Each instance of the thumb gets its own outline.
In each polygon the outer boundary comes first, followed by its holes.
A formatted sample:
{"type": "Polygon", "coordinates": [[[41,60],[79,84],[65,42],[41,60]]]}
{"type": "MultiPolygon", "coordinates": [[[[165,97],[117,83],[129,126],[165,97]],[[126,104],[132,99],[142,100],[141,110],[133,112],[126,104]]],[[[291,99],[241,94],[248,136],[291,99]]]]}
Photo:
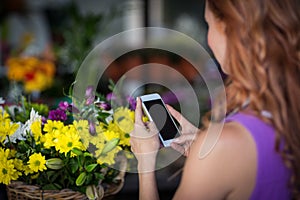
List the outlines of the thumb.
{"type": "Polygon", "coordinates": [[[142,108],[141,101],[139,97],[138,96],[137,101],[135,112],[135,123],[141,125],[143,125],[142,116],[143,118],[142,108]]]}

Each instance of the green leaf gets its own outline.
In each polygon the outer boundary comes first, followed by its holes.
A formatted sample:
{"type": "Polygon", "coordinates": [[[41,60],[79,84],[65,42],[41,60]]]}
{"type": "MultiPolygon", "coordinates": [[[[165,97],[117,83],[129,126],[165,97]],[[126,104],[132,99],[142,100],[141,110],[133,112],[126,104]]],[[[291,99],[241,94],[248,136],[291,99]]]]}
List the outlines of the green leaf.
{"type": "Polygon", "coordinates": [[[105,118],[109,117],[111,114],[106,112],[98,112],[98,118],[102,119],[105,118]]]}
{"type": "Polygon", "coordinates": [[[77,178],[76,181],[76,185],[79,186],[83,185],[87,177],[87,176],[86,172],[82,172],[77,178]]]}
{"type": "Polygon", "coordinates": [[[92,154],[88,152],[84,152],[83,156],[84,154],[84,157],[93,157],[93,155],[92,154]]]}
{"type": "Polygon", "coordinates": [[[50,182],[55,182],[58,177],[59,177],[60,173],[57,173],[57,171],[54,171],[50,170],[52,171],[47,171],[46,174],[50,182]]]}
{"type": "Polygon", "coordinates": [[[86,167],[87,172],[91,172],[96,168],[98,164],[97,163],[95,164],[91,164],[86,167]]]}
{"type": "Polygon", "coordinates": [[[87,196],[89,200],[93,200],[97,198],[98,194],[97,196],[97,189],[95,185],[89,185],[88,187],[87,185],[86,192],[86,196],[87,196]]]}
{"type": "Polygon", "coordinates": [[[99,172],[95,173],[94,174],[95,178],[98,180],[103,180],[105,178],[103,174],[101,173],[97,173],[99,172]]]}
{"type": "Polygon", "coordinates": [[[74,153],[78,156],[82,155],[84,153],[82,151],[76,148],[73,148],[72,151],[74,153]]]}
{"type": "Polygon", "coordinates": [[[61,169],[64,165],[63,160],[62,160],[58,158],[51,158],[46,160],[46,164],[47,168],[48,168],[52,169],[57,170],[61,169]]]}
{"type": "Polygon", "coordinates": [[[71,172],[74,174],[79,168],[78,162],[76,160],[72,159],[71,161],[70,159],[70,165],[69,165],[71,169],[71,172]]]}
{"type": "Polygon", "coordinates": [[[84,163],[85,160],[83,156],[78,156],[77,159],[78,159],[78,163],[79,167],[83,167],[84,163]]]}
{"type": "Polygon", "coordinates": [[[114,138],[112,139],[106,143],[101,153],[102,155],[105,154],[106,154],[115,148],[118,144],[120,140],[119,138],[114,138]]]}
{"type": "Polygon", "coordinates": [[[89,173],[86,175],[86,184],[90,184],[93,180],[93,174],[89,173]]]}

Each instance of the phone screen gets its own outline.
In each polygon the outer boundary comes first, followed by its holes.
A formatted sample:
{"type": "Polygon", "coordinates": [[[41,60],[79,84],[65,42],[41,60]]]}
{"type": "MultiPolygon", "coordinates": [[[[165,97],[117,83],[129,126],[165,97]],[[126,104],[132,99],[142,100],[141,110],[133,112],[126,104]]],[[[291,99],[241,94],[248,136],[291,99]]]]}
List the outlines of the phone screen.
{"type": "Polygon", "coordinates": [[[163,139],[163,140],[167,140],[174,139],[177,134],[179,134],[177,129],[171,117],[164,106],[163,102],[159,99],[154,100],[146,101],[143,102],[149,113],[157,128],[158,129],[160,134],[163,139]]]}

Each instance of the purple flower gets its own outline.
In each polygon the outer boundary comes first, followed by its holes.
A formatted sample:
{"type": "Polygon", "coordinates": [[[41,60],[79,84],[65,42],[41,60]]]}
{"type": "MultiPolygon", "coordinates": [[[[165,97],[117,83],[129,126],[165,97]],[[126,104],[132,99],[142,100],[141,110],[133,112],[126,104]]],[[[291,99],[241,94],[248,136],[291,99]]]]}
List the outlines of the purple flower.
{"type": "Polygon", "coordinates": [[[95,123],[91,121],[89,121],[89,131],[91,135],[95,135],[96,134],[96,130],[95,123]]]}
{"type": "Polygon", "coordinates": [[[91,96],[93,96],[93,92],[94,88],[93,86],[88,86],[85,93],[85,97],[87,98],[91,96]]]}
{"type": "Polygon", "coordinates": [[[112,93],[107,94],[106,99],[109,101],[116,100],[116,96],[111,92],[112,93]]]}
{"type": "Polygon", "coordinates": [[[48,119],[52,120],[61,121],[65,121],[67,120],[67,116],[65,112],[66,111],[64,111],[60,109],[55,109],[57,110],[53,110],[49,111],[48,118],[48,119]]]}
{"type": "Polygon", "coordinates": [[[59,105],[59,109],[64,110],[62,111],[66,111],[68,109],[69,105],[70,104],[66,101],[62,101],[64,102],[60,102],[59,105]]]}
{"type": "Polygon", "coordinates": [[[43,125],[47,123],[47,118],[43,116],[41,118],[42,122],[42,126],[43,125]]]}
{"type": "Polygon", "coordinates": [[[84,104],[89,105],[93,103],[95,98],[94,91],[94,87],[92,86],[88,86],[85,93],[86,101],[86,103],[84,104]]]}
{"type": "Polygon", "coordinates": [[[103,110],[106,110],[107,111],[111,109],[111,105],[110,104],[103,101],[98,101],[100,102],[95,102],[95,105],[99,108],[103,110]]]}
{"type": "Polygon", "coordinates": [[[85,104],[87,105],[91,105],[94,101],[94,97],[90,97],[86,99],[86,103],[85,104]]]}
{"type": "Polygon", "coordinates": [[[136,101],[133,97],[129,96],[128,98],[127,96],[127,100],[129,103],[129,105],[131,110],[135,110],[136,106],[136,101]]]}

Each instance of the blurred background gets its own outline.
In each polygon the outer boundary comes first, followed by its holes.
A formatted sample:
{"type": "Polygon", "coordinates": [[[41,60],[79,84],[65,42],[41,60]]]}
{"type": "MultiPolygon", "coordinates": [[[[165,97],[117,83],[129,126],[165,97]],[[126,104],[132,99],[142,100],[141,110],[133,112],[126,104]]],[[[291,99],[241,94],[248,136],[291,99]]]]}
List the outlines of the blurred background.
{"type": "MultiPolygon", "coordinates": [[[[53,98],[63,96],[62,88],[67,89],[74,80],[74,76],[86,55],[100,42],[122,31],[142,27],[160,27],[169,28],[184,33],[198,42],[208,49],[205,41],[207,28],[204,19],[204,0],[190,0],[188,4],[178,0],[73,0],[1,0],[0,21],[1,56],[0,61],[0,96],[13,97],[15,93],[21,92],[30,93],[38,97],[42,96],[53,98]],[[36,75],[36,70],[32,72],[24,66],[31,65],[33,61],[19,59],[24,56],[46,61],[39,64],[47,66],[42,69],[46,73],[36,75]],[[22,83],[21,88],[16,87],[17,83],[22,83]],[[23,67],[18,67],[21,61],[23,67]]],[[[186,75],[189,81],[195,80],[194,73],[191,67],[183,67],[187,64],[181,59],[175,59],[167,52],[159,52],[139,51],[122,57],[110,67],[107,73],[108,78],[117,81],[125,71],[148,60],[154,60],[159,63],[176,66],[180,72],[186,75]]],[[[143,40],[142,36],[133,35],[127,42],[132,44],[143,40]]],[[[99,90],[106,93],[105,83],[99,90]]]]}
{"type": "MultiPolygon", "coordinates": [[[[210,53],[206,40],[207,26],[204,20],[204,0],[191,0],[187,1],[177,0],[1,0],[0,7],[0,96],[11,102],[19,95],[28,95],[32,100],[45,102],[53,105],[66,97],[66,93],[75,79],[76,73],[87,54],[98,44],[109,37],[129,29],[144,27],[163,27],[184,33],[198,42],[210,53]]],[[[107,84],[109,79],[117,82],[124,73],[136,66],[150,62],[158,63],[173,67],[185,77],[194,87],[206,87],[202,79],[193,66],[184,59],[169,52],[149,49],[130,52],[122,56],[113,62],[106,72],[106,78],[99,83],[98,92],[106,94],[110,92],[107,84]]],[[[162,197],[171,199],[180,179],[180,169],[184,161],[184,157],[166,168],[159,171],[157,175],[162,197]]],[[[129,197],[137,199],[138,186],[136,174],[127,175],[124,189],[115,197],[110,199],[125,199],[129,197]]],[[[200,90],[204,92],[198,95],[201,112],[206,112],[210,105],[207,90],[200,90]]],[[[168,89],[161,86],[157,87],[145,87],[143,92],[149,92],[153,90],[166,94],[165,99],[169,104],[176,106],[177,102],[168,97],[168,89]]],[[[129,45],[140,42],[145,36],[132,35],[128,40],[129,45]]],[[[149,73],[150,79],[162,75],[154,71],[149,73]]]]}

